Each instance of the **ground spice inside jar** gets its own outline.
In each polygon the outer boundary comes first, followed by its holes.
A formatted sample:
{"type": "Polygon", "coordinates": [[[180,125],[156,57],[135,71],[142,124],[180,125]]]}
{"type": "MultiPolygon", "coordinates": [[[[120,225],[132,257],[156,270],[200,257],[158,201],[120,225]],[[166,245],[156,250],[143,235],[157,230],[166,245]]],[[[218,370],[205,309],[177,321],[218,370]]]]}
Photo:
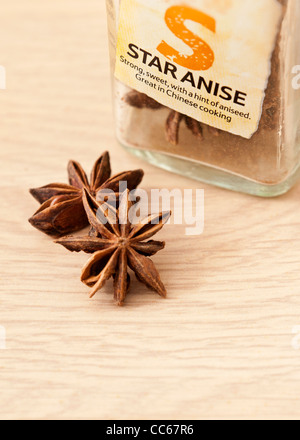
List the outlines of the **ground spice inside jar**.
{"type": "MultiPolygon", "coordinates": [[[[200,121],[201,127],[201,135],[195,136],[195,132],[188,123],[181,122],[178,137],[178,143],[171,143],[165,134],[167,121],[170,114],[170,109],[163,105],[158,108],[151,106],[141,107],[130,104],[125,98],[132,89],[117,81],[116,86],[117,135],[123,145],[132,149],[147,152],[139,154],[145,157],[158,153],[174,158],[182,158],[189,161],[192,170],[194,164],[198,164],[228,173],[264,185],[277,185],[289,178],[299,165],[299,134],[296,129],[300,119],[294,116],[295,124],[290,117],[291,113],[295,114],[295,104],[297,100],[291,91],[289,72],[291,66],[296,60],[297,49],[300,45],[300,37],[296,35],[291,35],[297,23],[296,17],[300,18],[300,9],[294,0],[276,0],[282,5],[282,17],[280,26],[277,32],[276,43],[272,53],[270,73],[264,98],[261,118],[257,130],[250,139],[219,129],[213,131],[211,126],[200,121]]],[[[187,169],[183,174],[190,174],[187,169]]]]}

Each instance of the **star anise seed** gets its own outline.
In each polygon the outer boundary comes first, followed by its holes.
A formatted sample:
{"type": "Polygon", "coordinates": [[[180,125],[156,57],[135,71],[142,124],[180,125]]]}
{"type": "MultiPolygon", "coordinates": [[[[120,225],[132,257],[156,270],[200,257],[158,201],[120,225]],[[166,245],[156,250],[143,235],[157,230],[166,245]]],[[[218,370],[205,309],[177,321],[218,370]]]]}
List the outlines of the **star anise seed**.
{"type": "Polygon", "coordinates": [[[72,236],[62,238],[56,242],[73,252],[84,252],[93,254],[82,270],[81,281],[92,288],[90,297],[94,296],[104,285],[109,278],[114,277],[114,298],[119,306],[123,306],[130,284],[130,276],[128,272],[129,267],[134,272],[138,280],[161,296],[166,298],[166,291],[155,265],[149,257],[154,255],[165,247],[165,242],[148,240],[163,228],[164,224],[169,220],[171,213],[166,212],[150,216],[137,224],[131,224],[129,213],[133,204],[129,199],[129,190],[125,191],[122,195],[119,210],[117,211],[107,203],[99,202],[84,189],[83,202],[90,222],[95,232],[93,236],[78,237],[72,236]],[[107,223],[102,222],[104,217],[107,223]]]}
{"type": "Polygon", "coordinates": [[[31,189],[30,192],[35,199],[42,204],[36,213],[28,220],[32,225],[39,230],[51,236],[62,236],[82,229],[88,225],[88,219],[82,202],[83,190],[87,189],[91,194],[96,195],[101,191],[110,190],[115,192],[115,197],[118,198],[119,184],[122,181],[127,182],[127,187],[131,190],[136,188],[142,180],[144,174],[143,170],[126,171],[111,177],[111,170],[109,153],[105,152],[97,161],[94,166],[89,180],[86,174],[80,164],[74,161],[70,161],[68,165],[69,185],[65,184],[55,183],[39,188],[31,189]]]}

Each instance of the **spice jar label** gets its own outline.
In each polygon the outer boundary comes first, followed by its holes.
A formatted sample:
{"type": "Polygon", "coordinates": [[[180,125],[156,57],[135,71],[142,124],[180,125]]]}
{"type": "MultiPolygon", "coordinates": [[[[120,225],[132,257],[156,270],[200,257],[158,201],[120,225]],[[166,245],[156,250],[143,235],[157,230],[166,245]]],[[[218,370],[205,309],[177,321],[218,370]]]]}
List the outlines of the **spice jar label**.
{"type": "Polygon", "coordinates": [[[115,74],[116,78],[132,88],[151,97],[163,105],[211,126],[248,139],[258,130],[266,90],[271,70],[271,60],[282,15],[282,7],[277,0],[189,0],[181,1],[161,0],[122,0],[120,12],[115,74]]]}

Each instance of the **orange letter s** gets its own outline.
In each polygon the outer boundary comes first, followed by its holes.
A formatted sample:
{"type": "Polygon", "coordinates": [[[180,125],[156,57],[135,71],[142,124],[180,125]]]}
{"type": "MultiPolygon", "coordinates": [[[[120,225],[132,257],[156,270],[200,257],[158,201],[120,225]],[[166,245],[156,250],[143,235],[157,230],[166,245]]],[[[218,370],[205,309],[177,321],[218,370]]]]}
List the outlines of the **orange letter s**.
{"type": "Polygon", "coordinates": [[[207,43],[192,32],[185,26],[185,20],[191,20],[200,24],[201,24],[213,32],[216,32],[216,21],[211,17],[195,9],[184,6],[173,6],[166,11],[165,20],[169,28],[175,36],[179,38],[193,50],[193,55],[189,56],[181,54],[164,41],[157,47],[157,50],[166,57],[181,66],[193,70],[208,70],[213,64],[215,59],[214,54],[211,48],[207,43]]]}

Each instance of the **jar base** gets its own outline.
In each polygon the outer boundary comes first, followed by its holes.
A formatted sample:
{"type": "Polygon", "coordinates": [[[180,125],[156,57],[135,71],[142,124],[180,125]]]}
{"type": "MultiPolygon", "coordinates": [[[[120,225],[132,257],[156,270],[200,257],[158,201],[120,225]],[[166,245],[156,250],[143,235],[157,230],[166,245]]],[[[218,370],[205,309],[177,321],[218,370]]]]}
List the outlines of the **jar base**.
{"type": "Polygon", "coordinates": [[[152,151],[129,147],[123,144],[123,147],[130,153],[154,165],[170,172],[176,173],[199,181],[230,190],[266,198],[277,197],[286,193],[290,190],[300,177],[300,166],[283,181],[277,184],[265,184],[253,181],[238,175],[235,175],[222,170],[210,167],[203,164],[165,154],[152,151]]]}

